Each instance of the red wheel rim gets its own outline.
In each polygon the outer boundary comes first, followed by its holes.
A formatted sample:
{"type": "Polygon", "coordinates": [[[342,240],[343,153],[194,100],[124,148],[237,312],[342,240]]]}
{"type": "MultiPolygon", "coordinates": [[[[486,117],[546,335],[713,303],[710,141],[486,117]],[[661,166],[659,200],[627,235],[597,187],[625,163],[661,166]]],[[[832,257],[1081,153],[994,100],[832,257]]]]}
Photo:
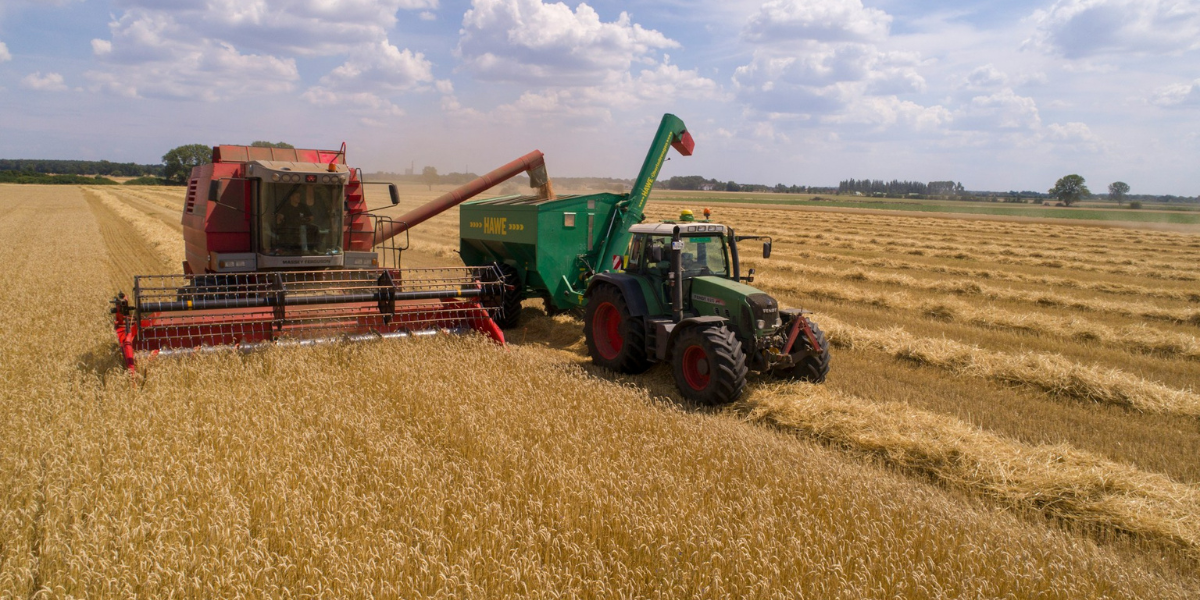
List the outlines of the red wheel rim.
{"type": "Polygon", "coordinates": [[[706,352],[702,347],[693,345],[685,349],[683,357],[683,371],[685,380],[690,387],[697,391],[703,390],[708,386],[710,379],[710,364],[706,352]]]}
{"type": "Polygon", "coordinates": [[[596,349],[603,358],[611,360],[617,357],[623,347],[623,338],[620,331],[621,317],[619,312],[613,303],[605,302],[597,307],[593,317],[593,333],[596,349]]]}

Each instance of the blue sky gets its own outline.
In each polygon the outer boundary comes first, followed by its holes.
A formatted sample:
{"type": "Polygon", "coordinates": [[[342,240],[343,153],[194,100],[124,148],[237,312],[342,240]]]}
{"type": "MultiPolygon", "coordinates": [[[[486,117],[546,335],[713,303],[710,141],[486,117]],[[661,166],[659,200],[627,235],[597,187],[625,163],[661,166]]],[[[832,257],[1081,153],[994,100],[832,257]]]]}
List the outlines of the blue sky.
{"type": "Polygon", "coordinates": [[[244,143],[261,138],[313,147],[349,146],[351,162],[369,171],[431,164],[443,172],[468,168],[479,173],[535,148],[546,152],[552,175],[634,177],[659,116],[671,111],[684,119],[697,142],[696,155],[667,163],[665,176],[695,174],[747,182],[833,186],[843,178],[956,179],[970,189],[1047,189],[1063,174],[1080,173],[1098,193],[1114,180],[1128,181],[1135,193],[1200,195],[1200,0],[1078,0],[995,2],[814,0],[570,2],[531,0],[0,0],[0,157],[102,159],[155,163],[169,148],[186,143],[244,143]]]}

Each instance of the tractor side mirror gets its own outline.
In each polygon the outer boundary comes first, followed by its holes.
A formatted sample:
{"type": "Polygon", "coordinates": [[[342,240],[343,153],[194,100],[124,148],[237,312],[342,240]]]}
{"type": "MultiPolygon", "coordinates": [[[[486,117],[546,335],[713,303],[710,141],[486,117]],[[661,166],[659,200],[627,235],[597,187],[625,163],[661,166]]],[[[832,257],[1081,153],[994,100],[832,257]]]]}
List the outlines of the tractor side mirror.
{"type": "Polygon", "coordinates": [[[392,205],[396,205],[400,202],[397,186],[393,183],[388,184],[389,189],[389,193],[392,205]]]}
{"type": "Polygon", "coordinates": [[[652,262],[657,263],[661,262],[663,259],[663,247],[660,245],[652,245],[650,248],[651,258],[652,262]]]}
{"type": "Polygon", "coordinates": [[[755,275],[755,268],[750,268],[747,273],[747,274],[744,278],[745,282],[751,283],[754,281],[755,275]]]}
{"type": "Polygon", "coordinates": [[[772,242],[769,240],[763,243],[763,259],[769,259],[771,254],[772,248],[772,242]]]}

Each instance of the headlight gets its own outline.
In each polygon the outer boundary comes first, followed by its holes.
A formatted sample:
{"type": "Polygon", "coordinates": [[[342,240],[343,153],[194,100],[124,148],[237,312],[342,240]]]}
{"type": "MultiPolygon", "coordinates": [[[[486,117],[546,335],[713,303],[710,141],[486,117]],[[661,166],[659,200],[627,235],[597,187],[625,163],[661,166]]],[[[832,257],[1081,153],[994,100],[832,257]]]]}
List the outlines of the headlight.
{"type": "Polygon", "coordinates": [[[756,325],[757,329],[765,329],[765,322],[763,319],[759,319],[757,320],[756,321],[756,325]]]}
{"type": "Polygon", "coordinates": [[[272,177],[272,181],[276,182],[280,181],[280,174],[278,173],[273,173],[271,179],[272,177]]]}

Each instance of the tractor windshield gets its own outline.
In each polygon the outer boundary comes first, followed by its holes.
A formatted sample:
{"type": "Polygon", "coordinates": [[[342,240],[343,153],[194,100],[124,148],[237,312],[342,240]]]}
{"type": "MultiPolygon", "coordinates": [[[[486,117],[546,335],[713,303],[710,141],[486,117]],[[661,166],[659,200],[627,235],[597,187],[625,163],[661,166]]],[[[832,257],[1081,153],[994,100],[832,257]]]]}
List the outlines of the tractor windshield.
{"type": "Polygon", "coordinates": [[[709,275],[725,277],[729,277],[728,261],[724,237],[718,234],[707,236],[682,237],[684,244],[681,255],[682,268],[684,277],[702,276],[709,275]]]}
{"type": "Polygon", "coordinates": [[[260,205],[260,220],[259,253],[276,256],[340,255],[343,236],[343,206],[341,185],[290,183],[265,183],[260,205]]]}

